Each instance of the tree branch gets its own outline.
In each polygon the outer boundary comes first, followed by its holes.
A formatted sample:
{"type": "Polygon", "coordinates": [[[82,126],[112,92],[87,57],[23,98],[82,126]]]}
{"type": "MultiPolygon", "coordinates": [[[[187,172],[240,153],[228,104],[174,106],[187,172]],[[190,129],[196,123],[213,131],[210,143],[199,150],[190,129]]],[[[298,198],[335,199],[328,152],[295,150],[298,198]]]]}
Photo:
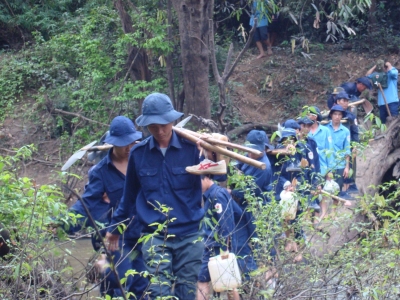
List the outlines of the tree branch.
{"type": "Polygon", "coordinates": [[[214,35],[213,24],[213,19],[210,19],[209,22],[210,33],[209,38],[209,49],[211,57],[211,60],[213,72],[215,79],[218,84],[221,82],[221,77],[218,70],[216,58],[215,49],[214,35]]]}
{"type": "Polygon", "coordinates": [[[228,72],[223,74],[223,81],[224,79],[225,83],[232,74],[236,66],[241,58],[249,47],[256,30],[258,20],[255,17],[254,22],[254,24],[249,34],[248,39],[244,47],[236,58],[233,64],[228,72]]]}
{"type": "Polygon", "coordinates": [[[53,109],[53,111],[64,115],[68,115],[80,118],[81,119],[92,123],[96,123],[101,125],[109,127],[108,126],[110,125],[104,123],[89,119],[79,114],[65,111],[58,109],[53,109]]]}

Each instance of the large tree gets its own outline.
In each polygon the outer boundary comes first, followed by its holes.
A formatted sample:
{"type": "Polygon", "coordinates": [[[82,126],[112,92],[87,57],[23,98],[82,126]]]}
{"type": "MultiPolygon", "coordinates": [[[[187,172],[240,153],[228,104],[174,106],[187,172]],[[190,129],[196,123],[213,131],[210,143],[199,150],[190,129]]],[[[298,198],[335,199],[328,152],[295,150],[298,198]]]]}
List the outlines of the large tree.
{"type": "Polygon", "coordinates": [[[182,66],[184,89],[184,104],[183,108],[185,113],[191,113],[206,118],[210,118],[211,112],[211,108],[208,87],[209,89],[209,49],[208,45],[209,37],[209,19],[212,18],[213,10],[213,1],[209,0],[173,0],[172,2],[179,19],[179,27],[180,37],[182,66]]]}

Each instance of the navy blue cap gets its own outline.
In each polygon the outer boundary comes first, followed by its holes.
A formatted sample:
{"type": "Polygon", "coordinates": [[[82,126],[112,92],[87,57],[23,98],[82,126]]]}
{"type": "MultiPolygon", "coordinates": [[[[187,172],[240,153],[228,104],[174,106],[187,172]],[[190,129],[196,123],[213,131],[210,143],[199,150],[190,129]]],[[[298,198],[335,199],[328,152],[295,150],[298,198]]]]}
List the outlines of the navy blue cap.
{"type": "Polygon", "coordinates": [[[309,114],[312,114],[317,115],[317,120],[318,122],[322,121],[322,117],[320,109],[316,106],[312,106],[310,107],[309,108],[309,114]]]}
{"type": "Polygon", "coordinates": [[[345,99],[349,100],[350,99],[349,95],[345,92],[339,92],[336,96],[336,101],[339,99],[345,99]]]}
{"type": "Polygon", "coordinates": [[[372,84],[369,78],[365,76],[360,78],[359,77],[356,81],[357,83],[361,83],[364,84],[370,91],[372,88],[372,84]]]}
{"type": "Polygon", "coordinates": [[[161,124],[163,125],[168,124],[178,119],[183,116],[183,113],[176,111],[173,107],[170,99],[167,95],[160,93],[152,93],[145,98],[142,107],[142,115],[137,118],[136,122],[138,126],[147,126],[151,124],[161,124]]]}
{"type": "Polygon", "coordinates": [[[300,125],[294,120],[292,119],[288,119],[288,120],[284,122],[282,126],[285,128],[297,129],[301,129],[300,125]]]}
{"type": "Polygon", "coordinates": [[[133,143],[135,141],[142,138],[142,132],[137,131],[133,123],[129,118],[122,116],[116,116],[112,121],[110,125],[109,132],[105,138],[103,142],[119,147],[123,147],[133,143]]]}
{"type": "Polygon", "coordinates": [[[251,130],[248,134],[246,138],[246,142],[247,141],[251,144],[245,144],[247,147],[258,150],[262,152],[266,151],[265,150],[265,144],[268,140],[267,136],[265,132],[260,130],[251,130]]]}
{"type": "Polygon", "coordinates": [[[296,137],[296,130],[292,128],[286,128],[282,130],[281,135],[281,141],[284,137],[285,138],[293,136],[296,137]]]}
{"type": "Polygon", "coordinates": [[[314,124],[314,121],[313,121],[307,117],[303,117],[298,120],[298,124],[310,125],[314,124]]]}
{"type": "Polygon", "coordinates": [[[329,113],[329,117],[334,111],[338,111],[342,112],[343,117],[346,117],[347,113],[346,112],[342,107],[342,106],[335,104],[337,105],[334,105],[331,109],[329,113]]]}

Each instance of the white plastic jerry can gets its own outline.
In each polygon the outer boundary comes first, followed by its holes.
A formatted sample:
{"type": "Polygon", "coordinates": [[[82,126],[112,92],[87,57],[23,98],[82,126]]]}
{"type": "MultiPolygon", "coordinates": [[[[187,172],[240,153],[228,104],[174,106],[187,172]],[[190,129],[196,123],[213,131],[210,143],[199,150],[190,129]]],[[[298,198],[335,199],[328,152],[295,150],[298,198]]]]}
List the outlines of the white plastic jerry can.
{"type": "Polygon", "coordinates": [[[214,292],[221,292],[239,287],[241,284],[241,277],[238,265],[235,254],[229,253],[228,259],[221,259],[221,255],[210,257],[208,264],[209,271],[214,292]]]}

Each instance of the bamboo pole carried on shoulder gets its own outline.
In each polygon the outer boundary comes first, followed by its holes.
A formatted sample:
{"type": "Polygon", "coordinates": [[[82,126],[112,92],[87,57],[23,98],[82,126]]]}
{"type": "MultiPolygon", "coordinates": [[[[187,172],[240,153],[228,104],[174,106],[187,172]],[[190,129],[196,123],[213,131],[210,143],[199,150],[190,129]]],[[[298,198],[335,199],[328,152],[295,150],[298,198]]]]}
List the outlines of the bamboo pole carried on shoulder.
{"type": "MultiPolygon", "coordinates": [[[[192,131],[187,129],[182,129],[184,130],[188,133],[209,143],[213,144],[217,144],[221,146],[224,146],[236,149],[257,155],[261,155],[262,153],[261,151],[251,148],[241,145],[221,140],[216,139],[211,137],[205,137],[200,133],[192,131]]],[[[173,128],[176,129],[176,127],[173,128]]]]}
{"type": "Polygon", "coordinates": [[[199,142],[201,147],[205,148],[207,150],[215,152],[223,155],[228,156],[231,158],[242,162],[253,166],[263,170],[266,168],[266,164],[243,155],[224,149],[220,148],[209,143],[199,138],[192,134],[187,130],[179,128],[173,127],[174,131],[180,136],[194,143],[195,143],[199,142]]]}

